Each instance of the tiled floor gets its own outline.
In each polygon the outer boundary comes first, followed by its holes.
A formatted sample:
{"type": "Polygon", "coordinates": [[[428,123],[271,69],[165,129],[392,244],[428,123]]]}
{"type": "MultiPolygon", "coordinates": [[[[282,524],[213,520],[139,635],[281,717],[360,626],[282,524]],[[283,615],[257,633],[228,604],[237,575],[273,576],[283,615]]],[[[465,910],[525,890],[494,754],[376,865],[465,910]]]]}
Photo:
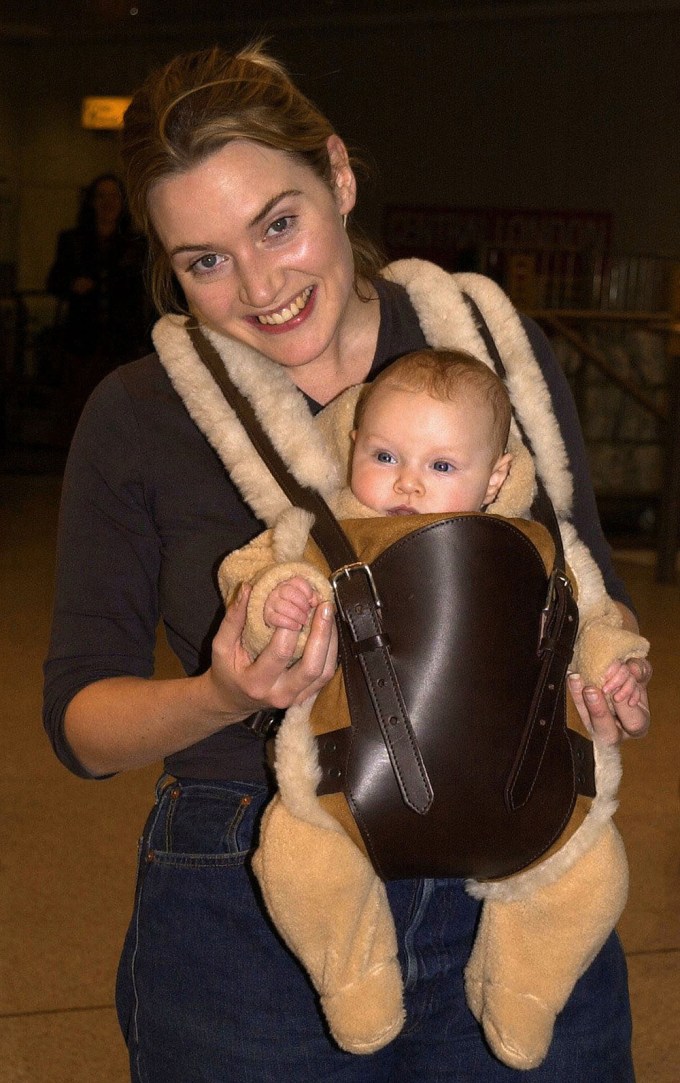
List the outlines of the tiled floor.
{"type": "MultiPolygon", "coordinates": [[[[41,664],[48,633],[59,478],[52,476],[0,476],[0,632],[2,647],[0,690],[3,755],[0,765],[0,820],[3,844],[0,853],[0,1083],[123,1083],[130,1078],[112,1004],[117,957],[130,908],[137,837],[157,772],[153,768],[97,784],[76,780],[55,762],[40,725],[41,664]]],[[[680,1083],[680,882],[679,778],[680,766],[680,587],[655,584],[651,566],[629,554],[619,563],[639,608],[642,625],[654,644],[653,732],[645,741],[626,745],[624,781],[618,822],[626,840],[631,868],[631,897],[620,926],[629,961],[635,1026],[635,1053],[639,1083],[680,1083]]],[[[173,664],[161,644],[158,662],[160,673],[169,672],[173,664]]]]}

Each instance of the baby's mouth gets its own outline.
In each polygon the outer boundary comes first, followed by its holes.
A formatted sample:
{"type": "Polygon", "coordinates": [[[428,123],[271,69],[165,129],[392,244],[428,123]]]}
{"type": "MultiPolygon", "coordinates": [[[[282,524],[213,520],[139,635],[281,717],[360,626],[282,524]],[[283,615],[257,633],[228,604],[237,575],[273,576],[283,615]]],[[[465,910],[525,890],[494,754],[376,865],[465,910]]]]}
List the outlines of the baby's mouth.
{"type": "Polygon", "coordinates": [[[389,516],[412,515],[416,514],[415,509],[409,505],[401,505],[389,509],[387,513],[389,516]]]}
{"type": "Polygon", "coordinates": [[[281,309],[275,312],[257,316],[256,318],[259,323],[265,325],[276,326],[284,324],[295,318],[306,306],[313,291],[313,287],[309,286],[302,291],[293,301],[281,309]]]}

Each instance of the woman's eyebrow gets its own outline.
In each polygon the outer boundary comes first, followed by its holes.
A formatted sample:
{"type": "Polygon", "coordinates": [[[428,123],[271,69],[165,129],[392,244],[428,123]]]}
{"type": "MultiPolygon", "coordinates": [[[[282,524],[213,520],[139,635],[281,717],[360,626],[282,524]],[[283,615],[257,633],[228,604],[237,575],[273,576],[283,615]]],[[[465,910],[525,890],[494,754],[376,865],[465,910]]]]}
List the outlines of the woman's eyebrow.
{"type": "Polygon", "coordinates": [[[266,218],[280,200],[292,196],[297,196],[301,195],[301,191],[297,189],[289,189],[281,192],[271,198],[254,217],[248,224],[248,229],[258,225],[266,218]]]}
{"type": "Polygon", "coordinates": [[[197,243],[197,244],[178,245],[170,250],[168,254],[171,260],[175,256],[185,253],[202,252],[209,252],[214,251],[212,247],[206,244],[197,243]]]}

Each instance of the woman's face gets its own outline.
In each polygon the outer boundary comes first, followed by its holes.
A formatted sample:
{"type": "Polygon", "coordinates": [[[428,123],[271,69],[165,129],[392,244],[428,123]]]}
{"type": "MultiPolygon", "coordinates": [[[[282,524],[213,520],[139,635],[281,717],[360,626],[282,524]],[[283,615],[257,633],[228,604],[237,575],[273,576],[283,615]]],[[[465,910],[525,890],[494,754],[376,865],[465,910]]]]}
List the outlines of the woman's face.
{"type": "Polygon", "coordinates": [[[210,328],[252,346],[274,361],[291,369],[294,381],[308,365],[317,373],[319,364],[339,358],[360,301],[355,295],[353,257],[341,217],[354,206],[355,186],[343,143],[334,135],[328,143],[333,173],[333,190],[305,164],[287,154],[250,141],[233,141],[185,173],[160,180],[150,192],[149,207],[152,221],[193,314],[210,328]]]}

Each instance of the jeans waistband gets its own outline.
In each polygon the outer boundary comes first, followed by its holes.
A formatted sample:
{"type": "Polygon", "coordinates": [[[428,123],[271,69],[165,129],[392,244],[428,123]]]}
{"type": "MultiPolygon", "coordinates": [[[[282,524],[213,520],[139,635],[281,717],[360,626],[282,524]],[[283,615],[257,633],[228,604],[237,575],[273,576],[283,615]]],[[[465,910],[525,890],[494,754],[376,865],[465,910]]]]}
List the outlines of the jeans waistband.
{"type": "Polygon", "coordinates": [[[177,776],[164,771],[157,780],[155,787],[156,803],[174,786],[179,786],[183,789],[190,787],[219,787],[230,790],[242,791],[253,795],[268,794],[272,797],[276,791],[273,787],[259,781],[238,779],[226,779],[222,777],[195,777],[177,776]]]}

